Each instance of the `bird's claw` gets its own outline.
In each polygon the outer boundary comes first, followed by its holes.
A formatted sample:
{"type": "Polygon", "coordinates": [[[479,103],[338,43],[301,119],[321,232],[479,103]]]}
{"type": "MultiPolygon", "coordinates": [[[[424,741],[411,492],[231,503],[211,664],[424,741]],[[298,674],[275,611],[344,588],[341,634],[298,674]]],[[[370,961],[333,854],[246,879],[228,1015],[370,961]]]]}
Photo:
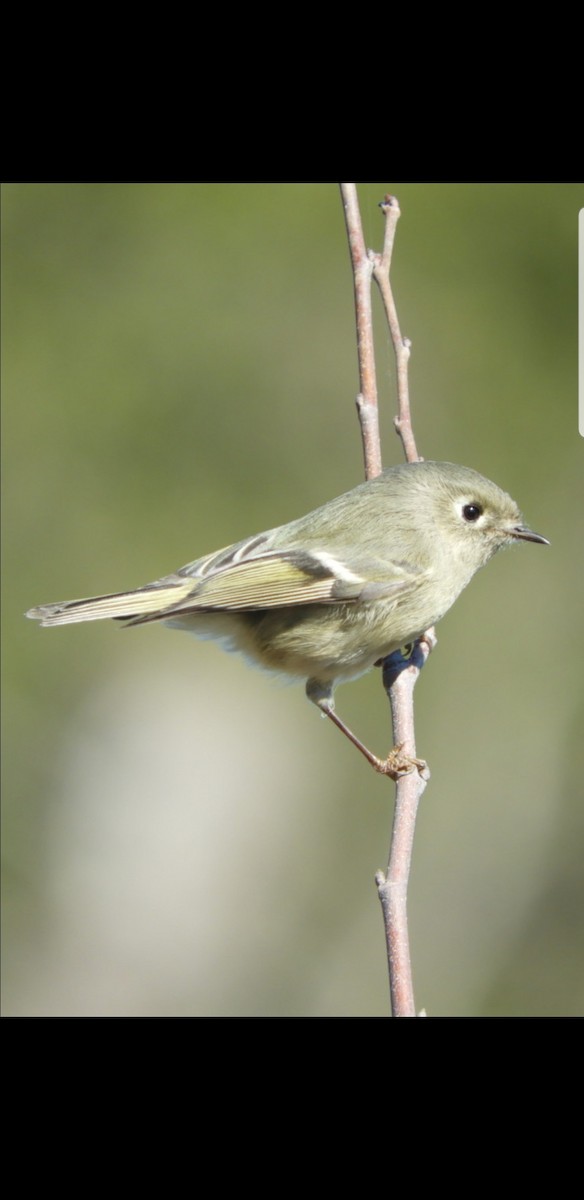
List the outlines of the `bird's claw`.
{"type": "Polygon", "coordinates": [[[374,764],[375,768],[379,773],[387,775],[395,781],[404,775],[418,771],[422,779],[427,780],[431,776],[426,761],[403,753],[403,742],[392,749],[385,760],[377,759],[374,764]]]}

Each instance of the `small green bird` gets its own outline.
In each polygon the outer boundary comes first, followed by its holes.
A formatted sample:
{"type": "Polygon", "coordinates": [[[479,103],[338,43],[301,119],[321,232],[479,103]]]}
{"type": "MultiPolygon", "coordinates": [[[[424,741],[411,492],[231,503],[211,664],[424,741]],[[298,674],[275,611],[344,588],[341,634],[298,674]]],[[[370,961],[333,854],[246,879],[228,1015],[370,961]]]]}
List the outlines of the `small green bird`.
{"type": "Polygon", "coordinates": [[[426,461],[395,466],[301,518],[205,556],[156,581],[132,591],[34,607],[26,615],[48,626],[112,617],[132,626],[157,621],[221,642],[226,650],[242,652],[252,663],[282,675],[305,678],[307,696],[355,740],[334,714],[333,688],[336,683],[355,678],[401,646],[411,642],[442,618],[474,575],[501,548],[521,540],[548,544],[547,539],[525,526],[515,502],[495,484],[471,469],[448,463],[426,461]]]}

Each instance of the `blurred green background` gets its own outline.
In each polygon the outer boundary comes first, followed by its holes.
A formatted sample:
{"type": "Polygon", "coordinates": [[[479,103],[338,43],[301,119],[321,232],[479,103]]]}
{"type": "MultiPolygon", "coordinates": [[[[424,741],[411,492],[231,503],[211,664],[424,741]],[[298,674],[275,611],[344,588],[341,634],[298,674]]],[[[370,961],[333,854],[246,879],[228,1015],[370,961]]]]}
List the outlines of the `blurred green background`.
{"type": "MultiPolygon", "coordinates": [[[[362,456],[353,400],[358,389],[351,273],[339,193],[334,185],[11,185],[3,187],[3,574],[4,1014],[9,1015],[385,1015],[388,1011],[385,947],[373,872],[386,864],[394,786],[376,776],[294,687],[282,687],[209,644],[155,626],[123,631],[109,623],[44,630],[22,618],[32,604],[134,587],[233,540],[294,518],[361,481],[362,456]]],[[[499,556],[476,578],[438,629],[439,642],[416,693],[418,751],[433,770],[420,810],[410,892],[410,921],[417,1005],[432,1015],[564,1015],[584,1013],[582,736],[583,444],[577,432],[577,219],[584,188],[574,185],[416,185],[387,182],[359,187],[367,243],[381,247],[380,198],[391,189],[402,205],[392,275],[402,330],[413,341],[410,380],[417,443],[424,457],[462,462],[491,477],[516,498],[529,524],[550,538],[550,549],[527,545],[499,556]]],[[[378,753],[390,748],[388,710],[378,671],[337,691],[340,714],[378,753]]],[[[391,422],[395,409],[394,362],[379,310],[376,319],[385,465],[402,460],[391,422]]]]}

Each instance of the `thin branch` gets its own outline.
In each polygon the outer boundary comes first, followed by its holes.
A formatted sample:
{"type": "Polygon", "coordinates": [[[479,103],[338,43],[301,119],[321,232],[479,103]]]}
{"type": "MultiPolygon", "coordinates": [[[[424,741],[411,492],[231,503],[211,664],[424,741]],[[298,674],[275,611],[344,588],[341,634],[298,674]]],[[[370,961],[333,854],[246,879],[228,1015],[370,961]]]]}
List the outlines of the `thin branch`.
{"type": "Polygon", "coordinates": [[[373,254],[373,275],[380,291],[391,335],[396,361],[398,414],[394,419],[395,428],[402,441],[406,460],[410,462],[419,461],[411,420],[409,397],[408,368],[411,346],[410,340],[402,337],[390,280],[390,269],[396,226],[401,214],[397,198],[387,195],[380,205],[386,221],[384,246],[382,254],[373,254]]]}
{"type": "MultiPolygon", "coordinates": [[[[398,651],[384,661],[383,680],[390,701],[395,752],[412,767],[404,773],[397,772],[395,809],[387,871],[377,873],[376,880],[384,917],[389,971],[392,1012],[394,1016],[416,1016],[407,919],[407,893],[417,809],[429,776],[427,765],[416,758],[413,699],[413,691],[420,672],[436,640],[432,629],[416,642],[408,660],[398,651]]],[[[359,366],[362,394],[358,399],[367,479],[380,472],[381,464],[376,381],[374,361],[370,286],[373,275],[380,291],[396,357],[398,413],[394,423],[403,445],[406,461],[413,462],[419,460],[411,422],[408,380],[409,340],[402,337],[389,276],[396,228],[400,213],[397,200],[387,194],[380,206],[386,220],[383,253],[366,252],[355,185],[341,184],[354,276],[359,366]],[[374,410],[374,420],[369,410],[374,410]]]]}
{"type": "Polygon", "coordinates": [[[381,474],[382,466],[379,427],[377,386],[373,336],[371,300],[371,281],[374,265],[366,250],[356,188],[355,184],[340,184],[353,271],[355,301],[360,392],[356,399],[358,414],[361,426],[366,480],[381,474]]]}
{"type": "MultiPolygon", "coordinates": [[[[420,799],[430,776],[427,768],[401,776],[396,782],[396,798],[387,873],[377,872],[376,879],[385,925],[392,1009],[394,1016],[416,1016],[414,999],[407,916],[407,894],[417,813],[420,799]]],[[[426,635],[416,642],[409,659],[404,659],[399,650],[385,660],[383,670],[383,682],[390,699],[394,737],[409,756],[415,757],[415,742],[413,692],[421,670],[436,640],[426,635]]]]}

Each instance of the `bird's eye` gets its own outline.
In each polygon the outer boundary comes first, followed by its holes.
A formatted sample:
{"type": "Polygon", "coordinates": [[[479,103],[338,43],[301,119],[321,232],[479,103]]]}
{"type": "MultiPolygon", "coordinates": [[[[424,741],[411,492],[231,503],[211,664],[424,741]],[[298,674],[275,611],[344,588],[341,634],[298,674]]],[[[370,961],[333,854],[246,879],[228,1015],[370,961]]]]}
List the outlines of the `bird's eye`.
{"type": "Polygon", "coordinates": [[[465,520],[471,523],[476,522],[483,513],[482,505],[470,503],[463,506],[462,510],[462,514],[465,520]]]}

